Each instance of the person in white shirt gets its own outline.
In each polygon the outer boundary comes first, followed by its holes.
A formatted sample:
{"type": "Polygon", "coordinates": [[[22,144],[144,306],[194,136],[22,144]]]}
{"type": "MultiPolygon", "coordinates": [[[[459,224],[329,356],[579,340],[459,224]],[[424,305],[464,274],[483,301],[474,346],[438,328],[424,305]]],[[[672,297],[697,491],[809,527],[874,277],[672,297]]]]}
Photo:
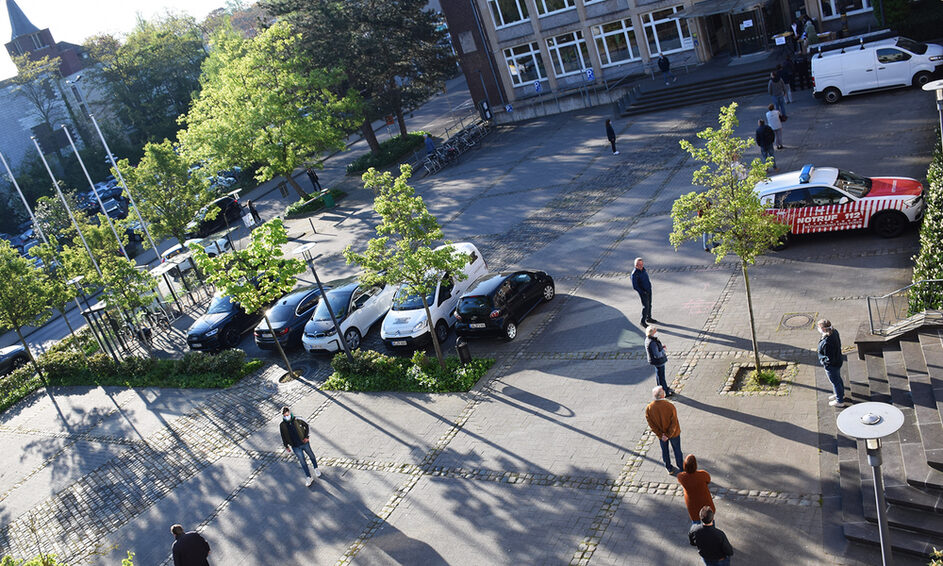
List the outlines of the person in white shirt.
{"type": "Polygon", "coordinates": [[[780,111],[776,109],[774,105],[770,104],[766,113],[766,121],[770,128],[774,130],[775,136],[776,149],[783,149],[782,132],[783,126],[780,111]]]}

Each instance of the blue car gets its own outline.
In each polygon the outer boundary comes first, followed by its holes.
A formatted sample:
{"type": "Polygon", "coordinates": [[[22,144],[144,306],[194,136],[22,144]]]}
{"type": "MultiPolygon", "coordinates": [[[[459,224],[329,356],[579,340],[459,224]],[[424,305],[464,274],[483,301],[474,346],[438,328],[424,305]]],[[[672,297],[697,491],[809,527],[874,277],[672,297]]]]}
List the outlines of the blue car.
{"type": "Polygon", "coordinates": [[[187,331],[187,344],[191,350],[214,351],[237,347],[242,334],[257,324],[262,315],[250,314],[228,296],[217,293],[212,299],[207,312],[196,320],[187,331]]]}
{"type": "MultiPolygon", "coordinates": [[[[275,350],[275,336],[283,348],[288,349],[295,348],[301,345],[302,336],[305,325],[315,310],[321,298],[321,293],[317,286],[311,286],[296,290],[278,300],[275,305],[268,310],[267,314],[272,330],[271,332],[264,319],[256,326],[254,333],[255,343],[260,349],[269,350],[275,350]]],[[[330,289],[330,285],[324,285],[325,290],[330,289]]]]}

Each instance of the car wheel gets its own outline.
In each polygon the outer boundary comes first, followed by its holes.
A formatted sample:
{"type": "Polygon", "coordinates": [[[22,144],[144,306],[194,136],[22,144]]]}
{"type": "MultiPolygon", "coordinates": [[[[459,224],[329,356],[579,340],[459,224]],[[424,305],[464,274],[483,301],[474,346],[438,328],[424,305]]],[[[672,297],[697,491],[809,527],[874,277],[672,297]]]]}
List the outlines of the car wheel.
{"type": "Polygon", "coordinates": [[[787,234],[783,236],[779,239],[778,243],[770,247],[774,251],[781,251],[788,247],[790,240],[788,232],[787,234]]]}
{"type": "Polygon", "coordinates": [[[504,335],[506,340],[511,341],[515,339],[517,335],[517,329],[516,324],[512,322],[508,322],[505,326],[504,331],[504,335]]]}
{"type": "Polygon", "coordinates": [[[871,222],[871,226],[874,232],[879,236],[883,238],[893,238],[902,234],[907,226],[907,218],[903,215],[897,212],[892,212],[888,211],[879,214],[872,218],[871,222]]]}
{"type": "Polygon", "coordinates": [[[444,320],[440,320],[435,327],[436,337],[440,345],[448,338],[449,330],[449,326],[444,320]]]}
{"type": "Polygon", "coordinates": [[[924,71],[922,71],[915,74],[912,82],[914,87],[921,87],[929,83],[932,77],[931,73],[924,71]]]}
{"type": "Polygon", "coordinates": [[[27,364],[27,358],[23,357],[19,357],[15,358],[11,364],[11,370],[15,370],[27,364]]]}
{"type": "Polygon", "coordinates": [[[838,102],[841,98],[841,92],[837,89],[833,87],[830,87],[824,90],[824,101],[829,104],[833,104],[838,102]]]}
{"type": "Polygon", "coordinates": [[[551,283],[547,283],[544,287],[542,292],[543,300],[547,302],[551,301],[555,295],[555,286],[551,283]]]}
{"type": "Polygon", "coordinates": [[[345,340],[349,349],[353,350],[359,348],[361,341],[361,335],[359,331],[355,328],[350,328],[345,332],[344,337],[345,340]]]}
{"type": "Polygon", "coordinates": [[[235,348],[239,342],[240,334],[237,329],[233,326],[227,326],[223,331],[222,342],[226,348],[235,348]]]}

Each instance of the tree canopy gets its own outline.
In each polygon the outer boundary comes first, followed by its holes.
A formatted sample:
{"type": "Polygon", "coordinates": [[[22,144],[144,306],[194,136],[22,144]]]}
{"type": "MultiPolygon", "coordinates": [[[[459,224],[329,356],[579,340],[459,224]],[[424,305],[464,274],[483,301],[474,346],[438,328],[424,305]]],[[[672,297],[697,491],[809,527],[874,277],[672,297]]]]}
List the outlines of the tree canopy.
{"type": "Polygon", "coordinates": [[[39,325],[49,318],[49,313],[41,274],[28,259],[19,254],[6,240],[0,240],[0,327],[14,329],[35,367],[35,360],[21,331],[24,326],[39,325]]]}

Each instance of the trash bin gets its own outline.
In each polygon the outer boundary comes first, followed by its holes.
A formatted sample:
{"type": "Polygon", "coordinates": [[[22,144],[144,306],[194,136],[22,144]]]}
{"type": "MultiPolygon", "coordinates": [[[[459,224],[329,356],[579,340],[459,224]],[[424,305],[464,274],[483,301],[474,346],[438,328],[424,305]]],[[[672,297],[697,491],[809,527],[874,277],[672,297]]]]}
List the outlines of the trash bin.
{"type": "Polygon", "coordinates": [[[321,193],[321,198],[324,204],[325,208],[334,208],[335,204],[333,196],[329,190],[326,190],[321,193]]]}
{"type": "Polygon", "coordinates": [[[470,363],[472,359],[468,345],[467,341],[463,337],[459,337],[456,341],[456,349],[460,362],[464,365],[470,363]]]}

